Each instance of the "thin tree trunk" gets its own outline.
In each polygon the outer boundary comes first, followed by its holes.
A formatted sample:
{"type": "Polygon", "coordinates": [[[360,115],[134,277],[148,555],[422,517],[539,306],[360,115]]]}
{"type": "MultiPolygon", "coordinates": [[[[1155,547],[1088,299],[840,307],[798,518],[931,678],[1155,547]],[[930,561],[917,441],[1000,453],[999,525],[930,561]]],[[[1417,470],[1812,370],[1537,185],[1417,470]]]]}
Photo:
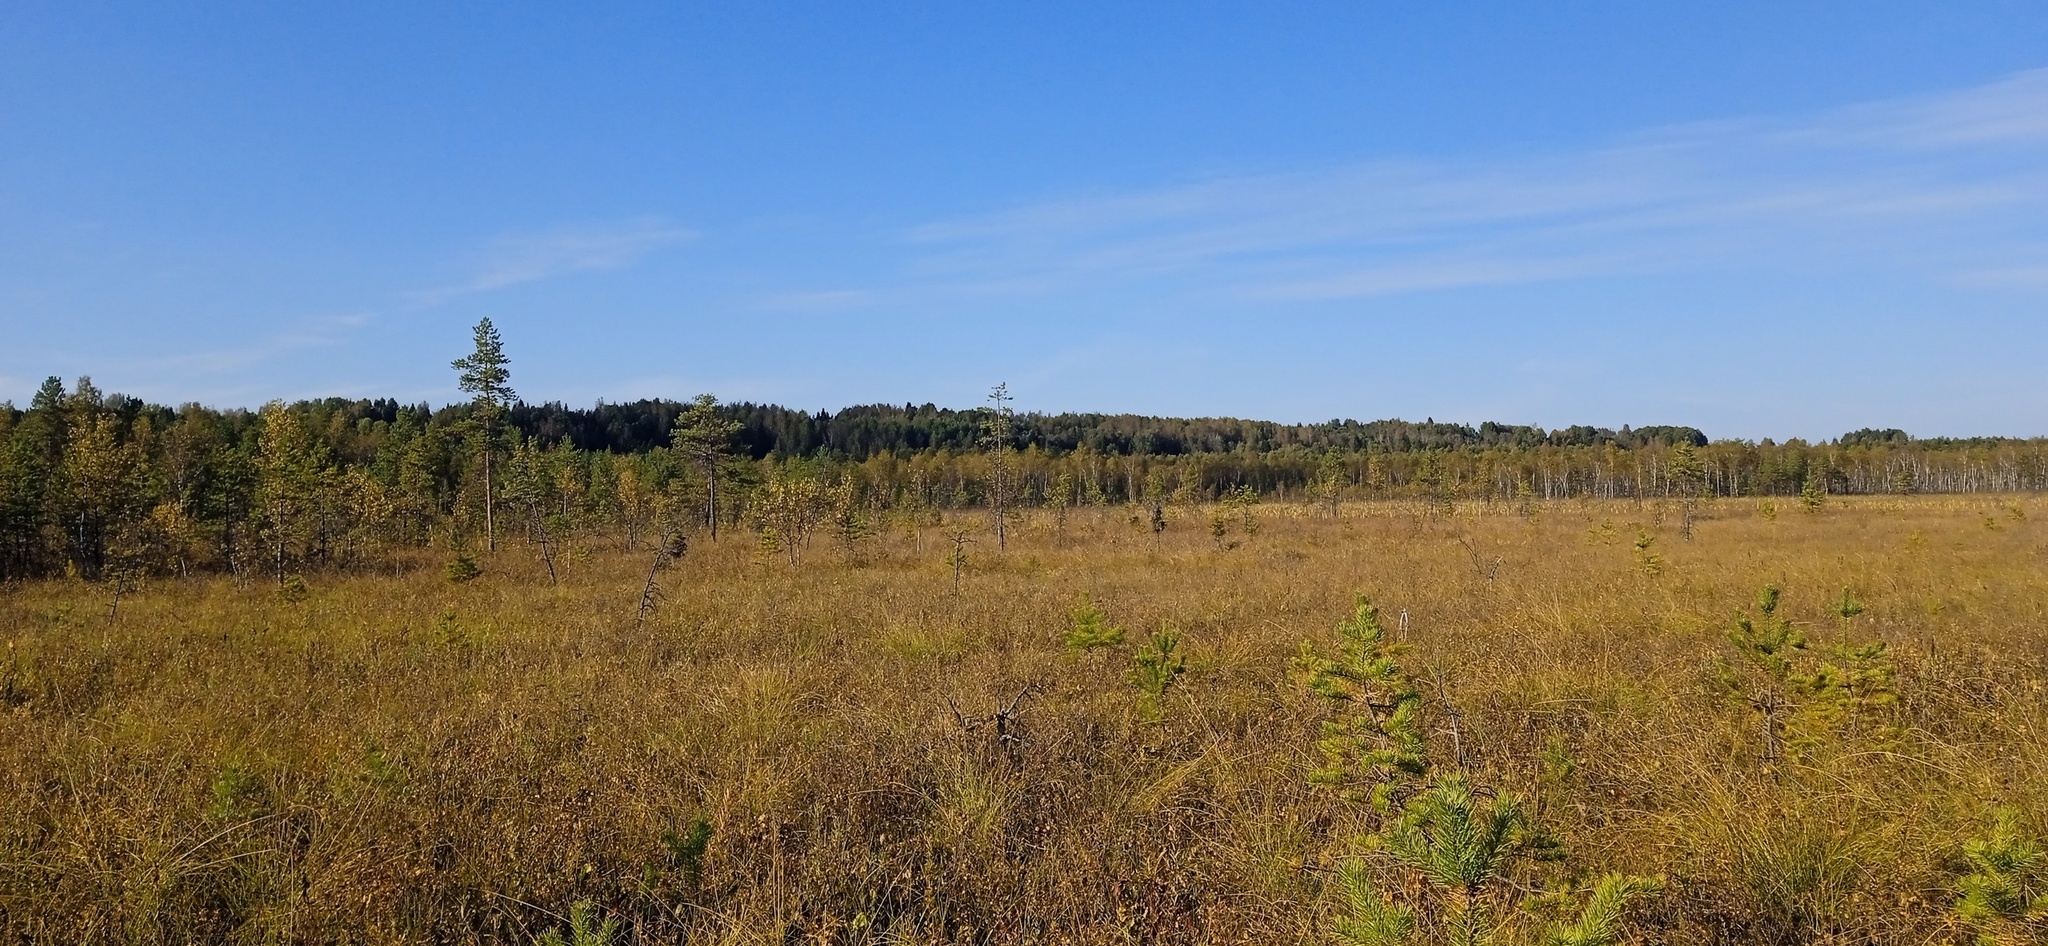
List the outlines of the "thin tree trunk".
{"type": "Polygon", "coordinates": [[[492,553],[496,552],[493,501],[492,458],[488,443],[486,443],[484,457],[484,468],[486,484],[486,510],[487,550],[492,553]]]}
{"type": "Polygon", "coordinates": [[[552,547],[550,537],[536,505],[531,505],[530,509],[533,525],[552,586],[558,584],[558,579],[552,555],[552,547]]]}
{"type": "Polygon", "coordinates": [[[718,536],[718,508],[716,488],[716,481],[715,458],[706,462],[709,503],[710,535],[715,542],[718,536]]]}
{"type": "Polygon", "coordinates": [[[285,537],[286,533],[283,509],[281,505],[274,510],[275,517],[278,524],[278,538],[276,544],[275,561],[278,584],[282,587],[285,583],[286,541],[285,537]]]}

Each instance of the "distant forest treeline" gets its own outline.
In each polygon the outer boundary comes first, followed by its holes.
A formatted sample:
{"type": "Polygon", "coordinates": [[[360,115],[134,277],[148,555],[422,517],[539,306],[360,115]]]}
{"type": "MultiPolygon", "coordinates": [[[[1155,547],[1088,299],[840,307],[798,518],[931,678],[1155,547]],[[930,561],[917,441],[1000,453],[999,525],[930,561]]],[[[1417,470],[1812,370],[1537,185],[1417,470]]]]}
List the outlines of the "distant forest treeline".
{"type": "Polygon", "coordinates": [[[1826,495],[1832,493],[2026,491],[2048,489],[2048,438],[1914,439],[1897,430],[1862,430],[1827,443],[1712,441],[1690,426],[1542,429],[1523,425],[1349,420],[1312,424],[1091,414],[1015,414],[1001,444],[989,442],[988,410],[878,405],[815,413],[750,403],[711,405],[717,442],[688,455],[671,444],[686,402],[647,400],[588,408],[510,403],[483,424],[473,404],[433,408],[387,400],[324,399],[249,410],[157,405],[52,378],[25,409],[0,403],[0,579],[53,574],[252,569],[281,577],[304,566],[374,563],[407,545],[472,541],[513,534],[545,540],[608,531],[634,542],[665,527],[747,524],[794,543],[827,526],[855,536],[886,516],[987,504],[999,479],[1005,505],[1060,507],[1132,503],[1202,503],[1224,498],[1331,503],[1341,499],[1415,498],[1504,500],[1583,497],[1826,495]]]}

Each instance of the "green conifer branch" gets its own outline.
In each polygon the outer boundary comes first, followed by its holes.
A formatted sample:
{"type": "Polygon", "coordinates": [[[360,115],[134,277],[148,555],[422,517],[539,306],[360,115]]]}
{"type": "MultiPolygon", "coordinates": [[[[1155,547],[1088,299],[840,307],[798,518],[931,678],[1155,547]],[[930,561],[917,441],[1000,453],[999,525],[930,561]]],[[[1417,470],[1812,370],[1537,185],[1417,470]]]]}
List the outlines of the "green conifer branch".
{"type": "Polygon", "coordinates": [[[1978,946],[2004,946],[2048,942],[2048,851],[2023,831],[2017,810],[2004,807],[1993,813],[1990,834],[1966,842],[1963,855],[1971,871],[1956,882],[1957,899],[1952,909],[1955,917],[1974,930],[1978,946]]]}
{"type": "Polygon", "coordinates": [[[1552,927],[1548,939],[1552,946],[1614,946],[1619,940],[1620,929],[1628,908],[1635,902],[1654,895],[1662,890],[1662,883],[1655,878],[1609,873],[1598,880],[1579,916],[1573,922],[1552,927]]]}

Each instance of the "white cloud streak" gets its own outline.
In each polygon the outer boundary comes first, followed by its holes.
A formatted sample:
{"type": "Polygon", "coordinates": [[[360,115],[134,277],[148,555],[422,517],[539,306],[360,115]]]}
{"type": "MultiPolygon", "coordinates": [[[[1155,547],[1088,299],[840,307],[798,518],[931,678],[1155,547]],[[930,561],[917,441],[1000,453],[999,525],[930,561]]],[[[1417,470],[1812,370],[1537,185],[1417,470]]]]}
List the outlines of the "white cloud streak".
{"type": "Polygon", "coordinates": [[[502,236],[491,241],[481,254],[468,278],[446,286],[411,293],[413,301],[431,306],[457,297],[541,281],[573,273],[622,268],[631,265],[662,245],[696,237],[694,232],[657,219],[640,219],[607,225],[564,229],[540,233],[502,236]]]}
{"type": "Polygon", "coordinates": [[[2048,69],[1957,92],[1864,104],[1804,117],[1708,122],[1658,129],[1580,152],[1444,161],[1387,161],[1314,171],[1222,178],[1144,191],[1043,202],[987,215],[931,222],[902,234],[902,276],[883,285],[818,294],[838,305],[904,305],[965,297],[1026,299],[1130,291],[1259,302],[1353,299],[1404,293],[1680,271],[1906,269],[1956,285],[2035,286],[2048,217],[2048,69]]]}
{"type": "Polygon", "coordinates": [[[770,311],[812,313],[834,311],[861,307],[874,300],[875,293],[862,289],[837,289],[784,293],[768,296],[757,303],[757,308],[770,311]]]}

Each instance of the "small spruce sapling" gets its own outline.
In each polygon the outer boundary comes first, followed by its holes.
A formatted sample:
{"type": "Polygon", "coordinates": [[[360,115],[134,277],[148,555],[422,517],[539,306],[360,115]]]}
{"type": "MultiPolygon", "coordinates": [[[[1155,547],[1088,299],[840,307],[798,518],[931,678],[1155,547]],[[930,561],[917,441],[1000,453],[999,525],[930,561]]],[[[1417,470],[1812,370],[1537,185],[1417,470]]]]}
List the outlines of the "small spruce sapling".
{"type": "Polygon", "coordinates": [[[763,526],[757,536],[754,564],[765,565],[784,555],[784,543],[779,532],[771,525],[763,526]]]}
{"type": "MultiPolygon", "coordinates": [[[[1418,882],[1405,885],[1424,909],[1405,906],[1373,887],[1361,868],[1349,867],[1343,877],[1347,913],[1334,924],[1337,938],[1348,946],[1407,946],[1423,931],[1423,942],[1475,946],[1498,941],[1504,930],[1529,923],[1528,902],[1505,875],[1511,859],[1544,846],[1547,838],[1533,827],[1519,800],[1507,794],[1491,795],[1476,789],[1460,774],[1439,779],[1407,802],[1397,823],[1371,841],[1372,847],[1415,873],[1418,882]]],[[[1615,946],[1628,906],[1662,889],[1656,879],[1610,873],[1599,880],[1574,919],[1547,925],[1544,938],[1548,943],[1575,946],[1615,946]]]]}
{"type": "Polygon", "coordinates": [[[2006,808],[1995,811],[1989,835],[1966,842],[1963,855],[1971,871],[1958,879],[1953,914],[1976,933],[1977,946],[2015,946],[2048,942],[2048,855],[2038,842],[2023,833],[2016,810],[2006,808]]]}
{"type": "Polygon", "coordinates": [[[1484,943],[1495,925],[1492,905],[1486,895],[1502,878],[1502,871],[1524,833],[1526,823],[1519,800],[1506,794],[1483,800],[1460,774],[1441,778],[1407,805],[1398,822],[1380,839],[1385,851],[1420,875],[1442,906],[1436,921],[1442,926],[1445,941],[1460,946],[1484,943]]]}
{"type": "Polygon", "coordinates": [[[1840,601],[1836,604],[1834,609],[1846,624],[1851,619],[1861,614],[1864,610],[1864,606],[1853,598],[1849,587],[1844,587],[1840,601]]]}
{"type": "Polygon", "coordinates": [[[1660,574],[1664,566],[1663,558],[1651,549],[1656,537],[1645,531],[1639,530],[1633,544],[1639,570],[1646,575],[1653,576],[1660,574]]]}
{"type": "MultiPolygon", "coordinates": [[[[1525,854],[1548,860],[1562,855],[1553,838],[1535,826],[1516,797],[1475,788],[1461,771],[1433,779],[1419,717],[1423,701],[1415,681],[1400,669],[1374,606],[1361,598],[1352,617],[1338,626],[1343,640],[1334,659],[1323,657],[1306,643],[1294,664],[1310,692],[1347,709],[1339,719],[1325,723],[1320,748],[1326,763],[1311,774],[1311,782],[1341,788],[1347,797],[1357,797],[1356,786],[1365,785],[1382,827],[1364,839],[1366,850],[1412,871],[1415,879],[1387,892],[1376,887],[1361,858],[1346,864],[1341,875],[1342,909],[1331,930],[1344,946],[1405,946],[1425,942],[1469,946],[1496,941],[1506,925],[1527,926],[1527,902],[1504,876],[1508,860],[1525,854]]],[[[1582,946],[1613,946],[1627,906],[1660,888],[1656,880],[1614,874],[1598,882],[1576,919],[1547,927],[1548,941],[1582,946]]],[[[1568,755],[1561,765],[1546,757],[1546,768],[1567,769],[1568,755]]]]}
{"type": "Polygon", "coordinates": [[[473,556],[466,552],[457,552],[446,565],[444,571],[446,579],[452,583],[465,583],[480,577],[481,571],[473,556]]]}
{"type": "Polygon", "coordinates": [[[686,891],[695,890],[701,878],[703,861],[714,833],[712,823],[701,814],[692,818],[680,831],[665,829],[660,834],[661,855],[658,860],[647,865],[644,874],[645,883],[651,887],[666,877],[671,878],[686,891]]]}
{"type": "Polygon", "coordinates": [[[1826,504],[1828,493],[1828,485],[1825,469],[1815,466],[1809,473],[1802,486],[1799,496],[1803,509],[1809,513],[1817,512],[1826,504]]]}
{"type": "Polygon", "coordinates": [[[1420,724],[1421,695],[1414,682],[1395,661],[1396,646],[1389,644],[1375,605],[1361,597],[1351,618],[1337,626],[1342,639],[1334,658],[1324,658],[1306,641],[1292,663],[1308,691],[1340,707],[1340,717],[1324,722],[1318,746],[1325,763],[1310,774],[1311,782],[1338,789],[1353,798],[1361,786],[1374,805],[1384,812],[1390,809],[1398,780],[1420,777],[1427,769],[1426,746],[1420,724]]]}
{"type": "Polygon", "coordinates": [[[452,647],[466,647],[474,642],[471,635],[462,626],[455,611],[444,611],[437,619],[432,631],[432,639],[441,644],[452,647]]]}
{"type": "Polygon", "coordinates": [[[466,583],[480,577],[482,573],[462,533],[458,531],[451,531],[449,535],[451,557],[444,567],[444,575],[447,581],[458,584],[466,583]]]}
{"type": "Polygon", "coordinates": [[[229,758],[222,763],[209,787],[210,803],[207,810],[208,818],[221,823],[244,821],[260,808],[265,786],[258,774],[236,758],[229,758]]]}
{"type": "Polygon", "coordinates": [[[1415,911],[1391,900],[1379,890],[1362,862],[1354,860],[1345,864],[1341,870],[1340,887],[1343,899],[1343,913],[1332,924],[1336,939],[1345,946],[1406,946],[1411,943],[1417,926],[1415,911]]]}
{"type": "Polygon", "coordinates": [[[1894,669],[1883,642],[1833,647],[1824,655],[1810,651],[1805,634],[1778,614],[1780,591],[1768,585],[1760,593],[1756,606],[1759,618],[1739,613],[1728,637],[1741,662],[1716,661],[1718,680],[1727,696],[1756,713],[1762,729],[1765,761],[1775,761],[1786,748],[1809,748],[1866,717],[1877,716],[1897,701],[1893,687],[1894,669]]]}
{"type": "Polygon", "coordinates": [[[1610,872],[1599,879],[1578,917],[1572,922],[1552,926],[1547,940],[1554,946],[1615,946],[1619,941],[1621,925],[1631,904],[1661,892],[1662,884],[1658,879],[1610,872]]]}
{"type": "Polygon", "coordinates": [[[1178,653],[1179,638],[1165,626],[1159,631],[1153,634],[1147,644],[1132,655],[1133,665],[1126,678],[1139,690],[1139,713],[1144,722],[1155,723],[1160,720],[1163,700],[1168,690],[1179,676],[1185,672],[1186,659],[1184,654],[1178,653]]]}
{"type": "Polygon", "coordinates": [[[619,922],[608,918],[598,920],[593,903],[579,902],[572,906],[566,935],[559,927],[548,930],[535,940],[538,946],[612,946],[619,931],[619,922]]]}
{"type": "Polygon", "coordinates": [[[1063,645],[1071,652],[1092,652],[1098,649],[1119,647],[1125,640],[1125,629],[1110,623],[1105,613],[1091,601],[1085,601],[1070,612],[1070,623],[1062,638],[1063,645]]]}

